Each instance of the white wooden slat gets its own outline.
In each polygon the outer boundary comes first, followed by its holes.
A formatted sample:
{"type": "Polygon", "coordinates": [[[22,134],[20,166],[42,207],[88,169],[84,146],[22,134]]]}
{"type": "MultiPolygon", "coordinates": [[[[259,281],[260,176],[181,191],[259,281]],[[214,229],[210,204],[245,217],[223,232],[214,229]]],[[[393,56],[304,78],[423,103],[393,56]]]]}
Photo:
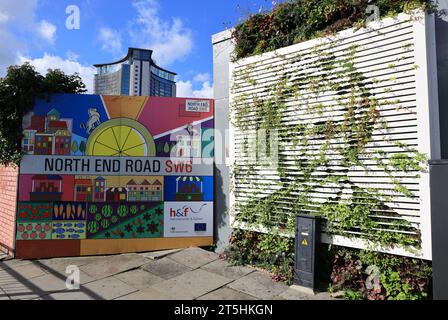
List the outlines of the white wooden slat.
{"type": "MultiPolygon", "coordinates": [[[[240,60],[231,65],[231,80],[232,84],[231,100],[233,120],[238,113],[247,128],[255,128],[263,125],[256,107],[251,107],[242,114],[239,109],[270,98],[279,80],[284,79],[299,92],[284,98],[280,132],[290,132],[291,128],[303,124],[309,127],[320,125],[328,121],[336,124],[345,122],[345,111],[346,96],[342,100],[336,91],[312,86],[312,82],[320,83],[324,81],[344,84],[350,77],[338,75],[344,69],[340,64],[350,58],[356,70],[366,77],[361,81],[372,97],[380,103],[378,110],[380,119],[376,125],[370,142],[365,146],[366,156],[361,159],[363,166],[348,168],[347,173],[330,173],[334,176],[348,176],[351,183],[359,188],[374,189],[386,199],[393,197],[394,201],[385,200],[383,208],[372,211],[372,217],[378,220],[379,228],[386,232],[421,235],[422,249],[417,253],[410,253],[402,248],[382,248],[381,251],[431,259],[430,226],[428,215],[430,211],[428,175],[423,172],[399,172],[387,173],[371,157],[375,157],[388,165],[393,156],[408,152],[395,144],[399,142],[437,159],[441,150],[437,150],[438,129],[435,102],[428,98],[430,90],[434,90],[432,29],[433,16],[415,13],[411,15],[402,14],[395,18],[389,18],[359,30],[350,29],[324,39],[316,39],[261,55],[240,60]],[[397,193],[392,178],[398,180],[413,193],[412,198],[397,193]],[[330,62],[325,58],[331,55],[336,63],[331,76],[322,77],[327,72],[321,68],[330,62]],[[409,230],[394,230],[392,221],[410,221],[409,230]],[[357,49],[351,57],[350,50],[355,44],[357,49]],[[387,128],[382,128],[382,122],[387,122],[387,128]],[[412,16],[424,17],[420,21],[412,16]]],[[[334,197],[342,188],[334,183],[322,183],[322,179],[329,176],[328,169],[335,171],[345,169],[340,167],[341,156],[336,149],[344,143],[341,133],[331,139],[331,148],[325,152],[329,160],[328,167],[317,168],[312,175],[312,179],[305,182],[301,171],[297,169],[298,161],[305,165],[319,155],[324,137],[313,137],[306,148],[294,143],[294,139],[302,139],[300,130],[297,137],[279,136],[278,142],[283,146],[278,155],[282,157],[281,169],[287,176],[281,181],[276,167],[255,166],[251,155],[246,153],[246,144],[248,133],[239,131],[231,122],[231,157],[241,170],[233,176],[233,191],[230,196],[232,204],[236,207],[247,203],[254,197],[263,198],[282,190],[282,183],[288,183],[295,191],[278,198],[272,217],[275,221],[287,221],[292,203],[297,203],[301,190],[308,186],[314,187],[309,197],[319,203],[332,203],[334,197]]],[[[326,242],[363,248],[363,241],[348,238],[344,235],[329,237],[324,234],[323,238],[326,242]]],[[[347,185],[341,195],[342,199],[349,199],[354,193],[347,185]]],[[[304,207],[305,211],[313,212],[318,208],[304,207]]],[[[238,213],[237,208],[232,217],[233,223],[238,213]]],[[[362,235],[353,230],[346,234],[362,235]]],[[[256,231],[266,230],[261,226],[257,226],[256,231]]],[[[254,229],[246,224],[245,229],[254,229]]],[[[362,201],[370,203],[368,198],[362,201]]]]}

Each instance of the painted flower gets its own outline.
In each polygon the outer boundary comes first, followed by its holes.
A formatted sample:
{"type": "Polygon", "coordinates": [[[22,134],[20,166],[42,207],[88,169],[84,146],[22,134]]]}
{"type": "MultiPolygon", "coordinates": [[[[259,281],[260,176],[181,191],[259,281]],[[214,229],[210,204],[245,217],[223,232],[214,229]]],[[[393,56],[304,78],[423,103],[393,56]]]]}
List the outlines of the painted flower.
{"type": "Polygon", "coordinates": [[[158,224],[155,224],[153,221],[151,224],[147,225],[147,231],[152,233],[153,234],[157,232],[158,224]]]}

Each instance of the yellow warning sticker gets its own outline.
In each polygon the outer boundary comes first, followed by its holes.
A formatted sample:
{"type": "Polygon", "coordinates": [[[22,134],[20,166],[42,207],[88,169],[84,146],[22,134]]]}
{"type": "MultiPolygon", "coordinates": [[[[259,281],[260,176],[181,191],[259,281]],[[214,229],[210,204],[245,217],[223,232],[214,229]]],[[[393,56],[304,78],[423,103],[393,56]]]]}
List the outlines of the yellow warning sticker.
{"type": "Polygon", "coordinates": [[[308,241],[305,239],[300,243],[304,246],[308,246],[308,241]]]}

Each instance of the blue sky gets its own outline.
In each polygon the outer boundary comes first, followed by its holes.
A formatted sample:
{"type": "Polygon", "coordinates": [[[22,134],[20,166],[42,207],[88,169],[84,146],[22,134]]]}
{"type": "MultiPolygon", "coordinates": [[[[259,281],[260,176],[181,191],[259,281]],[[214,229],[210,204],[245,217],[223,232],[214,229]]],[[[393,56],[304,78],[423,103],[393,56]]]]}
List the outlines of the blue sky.
{"type": "Polygon", "coordinates": [[[124,56],[128,47],[143,47],[153,49],[157,63],[163,67],[178,73],[178,91],[180,96],[212,97],[213,76],[211,36],[236,24],[251,13],[271,8],[272,0],[192,0],[188,1],[174,0],[10,0],[0,0],[0,76],[4,75],[8,65],[30,61],[41,73],[50,68],[59,68],[69,73],[79,72],[91,90],[94,71],[91,64],[109,62],[124,56]],[[66,29],[66,7],[75,4],[80,10],[80,30],[70,30],[66,29]]]}

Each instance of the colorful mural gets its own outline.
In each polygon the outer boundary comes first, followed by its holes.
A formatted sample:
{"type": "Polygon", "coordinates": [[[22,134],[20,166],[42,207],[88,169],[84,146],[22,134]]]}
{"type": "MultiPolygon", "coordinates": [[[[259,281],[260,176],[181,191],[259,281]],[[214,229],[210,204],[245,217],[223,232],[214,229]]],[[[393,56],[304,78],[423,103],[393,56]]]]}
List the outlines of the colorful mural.
{"type": "Polygon", "coordinates": [[[165,201],[213,201],[213,177],[195,176],[171,176],[165,178],[165,201]]]}
{"type": "Polygon", "coordinates": [[[164,220],[163,215],[163,203],[153,203],[148,202],[144,203],[122,203],[100,204],[90,204],[88,209],[89,213],[87,221],[87,232],[88,238],[95,239],[115,239],[138,238],[158,238],[162,237],[164,220]]]}
{"type": "Polygon", "coordinates": [[[17,212],[17,257],[40,258],[65,255],[64,248],[67,256],[116,253],[179,247],[200,244],[213,244],[213,165],[201,159],[214,157],[214,100],[152,97],[130,97],[57,94],[46,100],[38,100],[32,112],[24,118],[22,147],[25,155],[20,166],[19,187],[19,200],[17,212]],[[174,217],[171,210],[180,210],[178,206],[192,209],[191,214],[198,213],[196,218],[174,217]],[[55,243],[54,255],[48,243],[55,243]],[[193,108],[200,101],[201,108],[193,108]],[[194,208],[200,203],[200,209],[194,208]]]}

